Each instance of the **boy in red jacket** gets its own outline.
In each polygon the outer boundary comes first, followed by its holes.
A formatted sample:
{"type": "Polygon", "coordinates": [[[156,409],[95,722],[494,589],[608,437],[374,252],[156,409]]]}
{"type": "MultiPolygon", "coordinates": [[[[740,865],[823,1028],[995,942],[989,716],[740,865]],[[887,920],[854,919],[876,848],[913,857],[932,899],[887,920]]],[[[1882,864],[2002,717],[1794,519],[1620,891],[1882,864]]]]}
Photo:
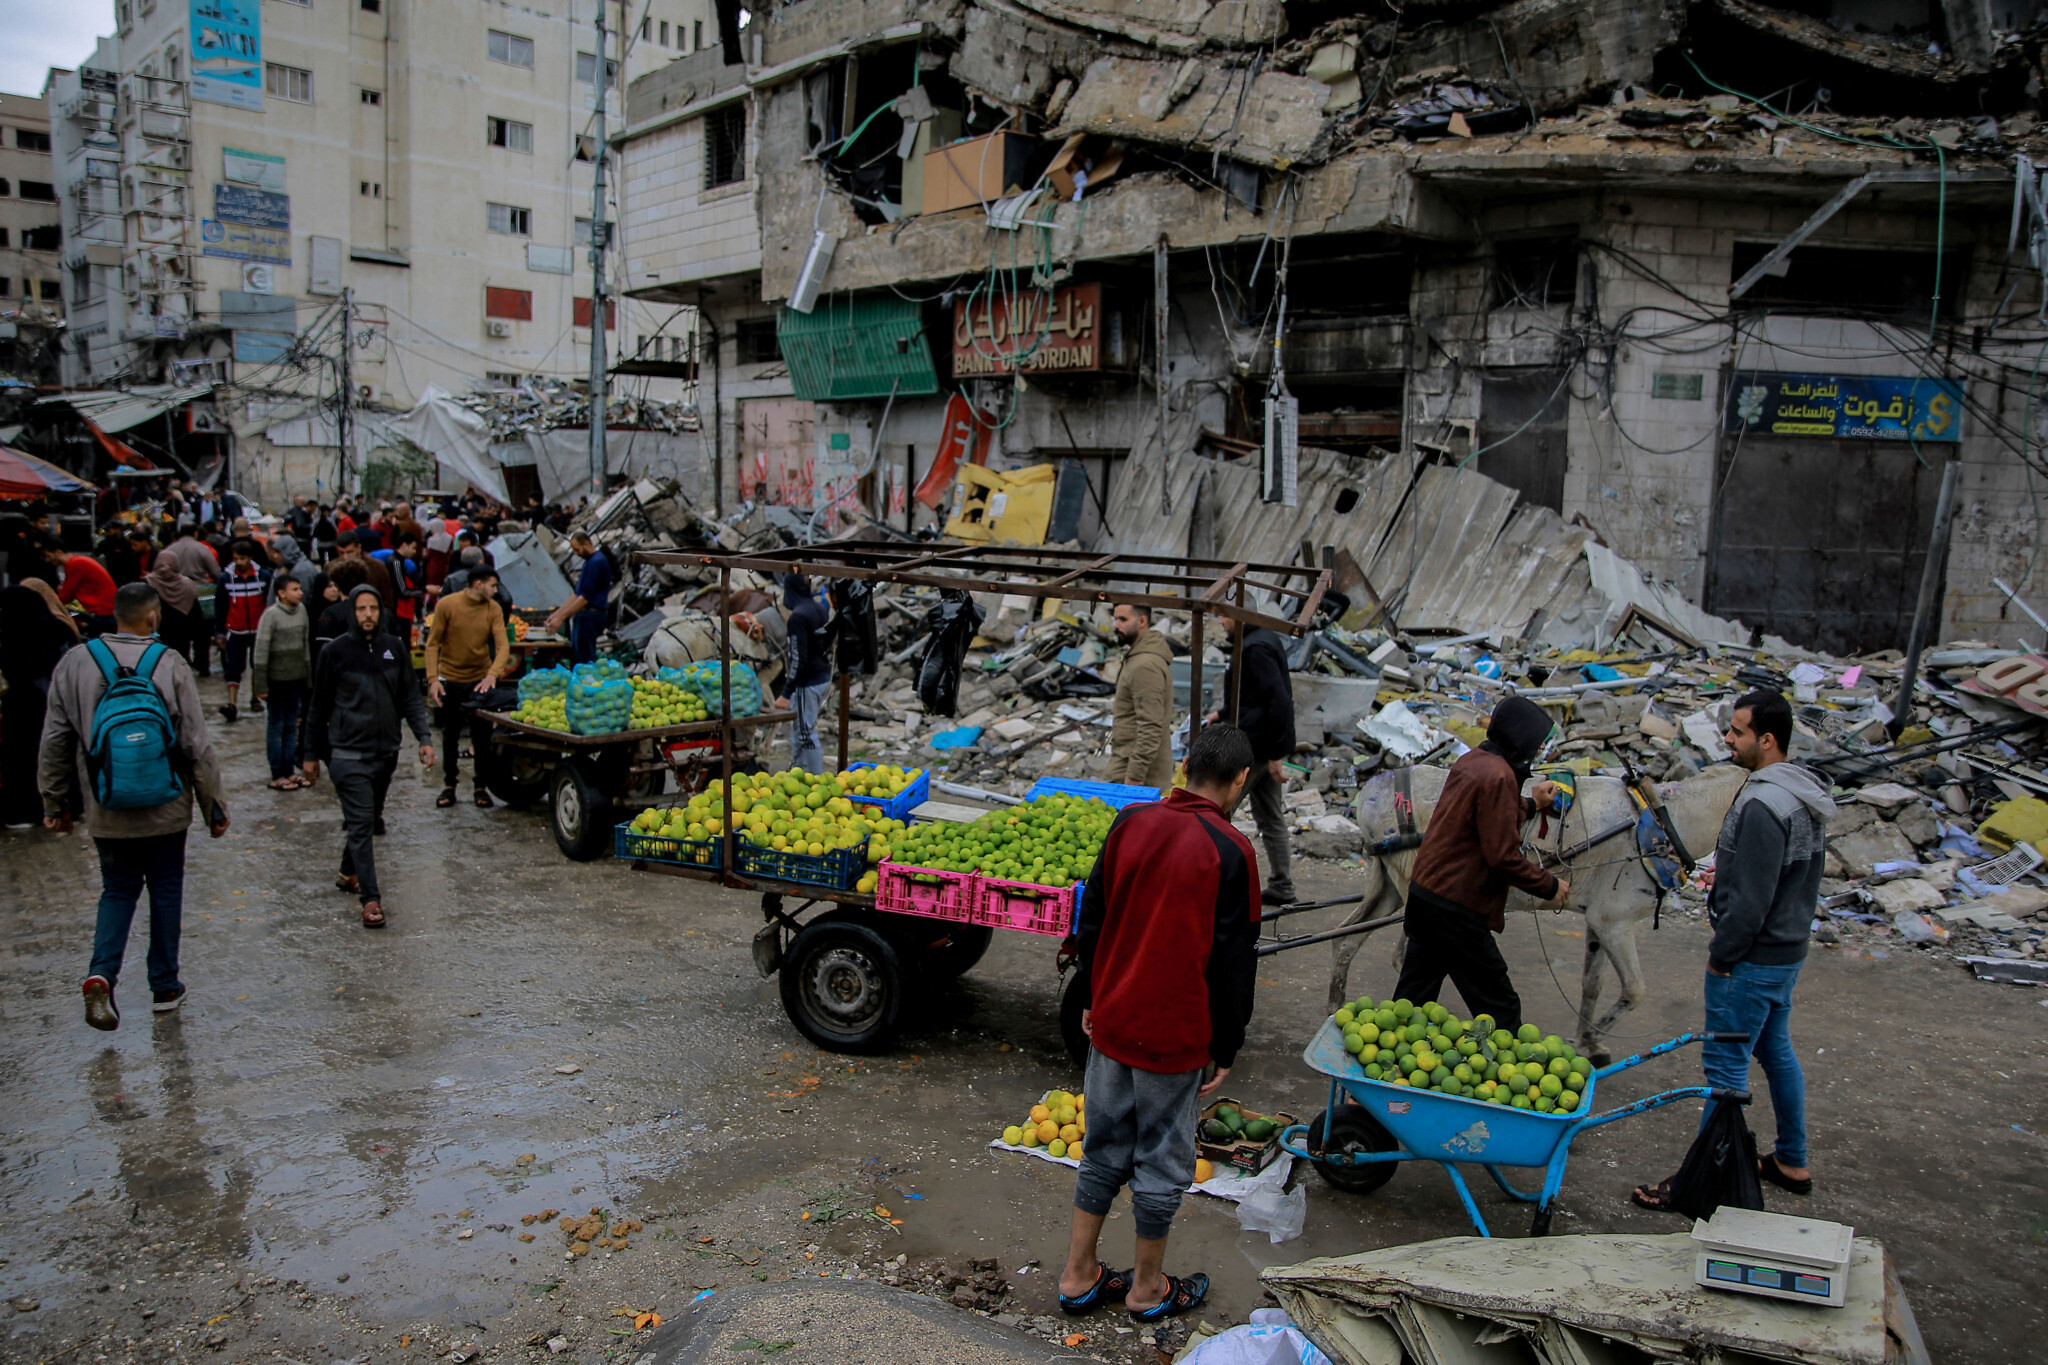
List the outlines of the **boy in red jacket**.
{"type": "MultiPolygon", "coordinates": [[[[266,602],[270,571],[255,564],[255,545],[245,538],[231,545],[231,564],[219,577],[215,595],[217,638],[223,646],[223,676],[228,700],[218,710],[225,721],[234,722],[238,717],[237,696],[242,675],[249,659],[266,602]]],[[[252,703],[252,710],[262,710],[261,700],[252,703]]]]}
{"type": "Polygon", "coordinates": [[[1135,1321],[1150,1322],[1200,1306],[1210,1283],[1205,1273],[1179,1277],[1162,1274],[1168,1230],[1194,1172],[1196,1119],[1202,1099],[1220,1087],[1242,1043],[1253,1000],[1261,887],[1252,848],[1230,823],[1230,812],[1245,791],[1253,761],[1252,745],[1242,730],[1221,723],[1200,730],[1186,756],[1187,785],[1158,802],[1127,807],[1110,829],[1084,895],[1078,928],[1079,962],[1090,983],[1091,1003],[1082,1020],[1091,1042],[1085,1085],[1087,1138],[1077,1184],[1069,1255],[1059,1283],[1062,1310],[1076,1315],[1121,1298],[1135,1321]],[[1114,1272],[1096,1257],[1100,1232],[1115,1194],[1130,1185],[1138,1238],[1135,1270],[1114,1272]],[[1203,1070],[1213,1063],[1216,1074],[1204,1085],[1203,1070]]]}

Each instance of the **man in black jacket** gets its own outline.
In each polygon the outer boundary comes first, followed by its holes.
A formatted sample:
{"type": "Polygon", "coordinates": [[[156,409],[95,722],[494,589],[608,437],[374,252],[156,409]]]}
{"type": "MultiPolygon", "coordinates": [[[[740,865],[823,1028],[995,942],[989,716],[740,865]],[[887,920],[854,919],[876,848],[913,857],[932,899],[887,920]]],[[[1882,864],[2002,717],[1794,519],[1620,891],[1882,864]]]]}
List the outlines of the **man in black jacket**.
{"type": "Polygon", "coordinates": [[[316,779],[319,760],[326,760],[343,811],[346,840],[336,887],[359,894],[363,925],[380,928],[385,922],[374,864],[373,838],[397,764],[402,722],[409,725],[418,741],[420,764],[431,767],[434,757],[426,708],[411,666],[409,646],[381,628],[384,618],[380,593],[366,582],[352,591],[353,627],[320,652],[304,736],[305,774],[316,779]]]}
{"type": "MultiPolygon", "coordinates": [[[[1268,905],[1286,905],[1297,897],[1291,878],[1291,851],[1284,804],[1285,760],[1297,747],[1293,700],[1284,644],[1275,632],[1261,627],[1250,627],[1226,618],[1226,635],[1242,634],[1243,681],[1236,724],[1252,743],[1254,761],[1246,794],[1266,855],[1266,873],[1262,901],[1268,905]]],[[[1230,698],[1235,681],[1229,669],[1223,678],[1223,697],[1230,698]]],[[[1214,723],[1221,713],[1212,713],[1207,720],[1214,723]]]]}
{"type": "Polygon", "coordinates": [[[803,575],[789,573],[784,579],[787,638],[787,665],[776,686],[775,708],[794,708],[795,714],[791,737],[792,765],[813,773],[823,772],[822,748],[816,728],[832,680],[830,613],[803,575]]]}

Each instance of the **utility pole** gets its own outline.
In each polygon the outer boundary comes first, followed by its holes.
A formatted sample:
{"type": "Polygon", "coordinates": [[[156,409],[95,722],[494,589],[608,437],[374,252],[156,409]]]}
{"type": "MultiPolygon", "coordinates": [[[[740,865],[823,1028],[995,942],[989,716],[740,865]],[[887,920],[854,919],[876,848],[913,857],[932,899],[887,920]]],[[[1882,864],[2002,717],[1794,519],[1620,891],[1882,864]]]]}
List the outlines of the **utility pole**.
{"type": "Polygon", "coordinates": [[[607,105],[611,84],[608,62],[606,14],[610,0],[597,0],[596,29],[596,89],[593,210],[591,217],[590,260],[592,271],[590,366],[589,375],[589,496],[594,505],[603,495],[607,464],[606,431],[606,357],[605,348],[606,298],[605,258],[610,228],[606,217],[607,105]]]}
{"type": "Polygon", "coordinates": [[[337,416],[337,435],[340,452],[341,477],[338,481],[345,491],[352,491],[350,483],[354,468],[354,452],[352,442],[352,408],[355,395],[352,368],[352,291],[344,287],[340,297],[341,351],[339,373],[341,403],[337,416]]]}

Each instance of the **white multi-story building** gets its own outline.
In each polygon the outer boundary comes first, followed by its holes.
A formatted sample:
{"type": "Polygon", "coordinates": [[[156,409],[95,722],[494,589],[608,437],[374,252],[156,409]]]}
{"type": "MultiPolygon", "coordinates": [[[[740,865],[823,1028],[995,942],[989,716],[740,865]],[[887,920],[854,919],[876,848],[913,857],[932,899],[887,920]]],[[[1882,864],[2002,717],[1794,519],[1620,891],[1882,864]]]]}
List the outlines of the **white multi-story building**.
{"type": "MultiPolygon", "coordinates": [[[[237,485],[264,497],[331,486],[341,467],[331,411],[342,377],[343,310],[349,334],[347,377],[354,405],[367,415],[409,407],[433,385],[455,393],[530,377],[587,378],[593,312],[589,246],[599,97],[616,129],[624,81],[694,49],[715,26],[709,0],[548,0],[517,6],[479,0],[117,0],[117,30],[78,71],[53,73],[50,89],[73,306],[64,381],[85,387],[200,380],[221,384],[221,416],[237,429],[237,485]],[[296,424],[296,446],[268,440],[270,427],[307,413],[306,397],[326,398],[329,416],[296,424]],[[605,4],[606,62],[598,59],[598,4],[605,4]]],[[[619,229],[612,227],[608,356],[658,355],[662,364],[632,367],[655,397],[680,397],[687,367],[678,308],[616,298],[619,229]]],[[[356,422],[359,467],[380,426],[356,422]]]]}

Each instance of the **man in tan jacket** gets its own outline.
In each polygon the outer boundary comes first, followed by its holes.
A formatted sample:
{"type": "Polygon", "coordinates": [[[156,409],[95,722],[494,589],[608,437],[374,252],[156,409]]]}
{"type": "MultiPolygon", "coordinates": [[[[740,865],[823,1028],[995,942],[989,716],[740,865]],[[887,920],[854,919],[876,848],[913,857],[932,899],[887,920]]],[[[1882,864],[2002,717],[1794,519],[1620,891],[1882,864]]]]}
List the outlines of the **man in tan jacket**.
{"type": "Polygon", "coordinates": [[[494,805],[487,789],[493,727],[473,706],[465,708],[463,702],[475,693],[490,693],[511,666],[511,654],[503,612],[495,599],[499,575],[486,564],[472,569],[461,589],[441,594],[429,623],[425,649],[425,673],[429,680],[428,695],[443,737],[445,786],[435,805],[441,809],[455,805],[459,744],[466,723],[474,762],[475,804],[481,808],[494,805]]]}
{"type": "Polygon", "coordinates": [[[1172,701],[1171,648],[1164,637],[1152,631],[1149,607],[1122,603],[1114,608],[1115,633],[1127,650],[1117,679],[1113,710],[1112,754],[1104,781],[1165,789],[1171,785],[1173,772],[1171,735],[1172,701]]]}

